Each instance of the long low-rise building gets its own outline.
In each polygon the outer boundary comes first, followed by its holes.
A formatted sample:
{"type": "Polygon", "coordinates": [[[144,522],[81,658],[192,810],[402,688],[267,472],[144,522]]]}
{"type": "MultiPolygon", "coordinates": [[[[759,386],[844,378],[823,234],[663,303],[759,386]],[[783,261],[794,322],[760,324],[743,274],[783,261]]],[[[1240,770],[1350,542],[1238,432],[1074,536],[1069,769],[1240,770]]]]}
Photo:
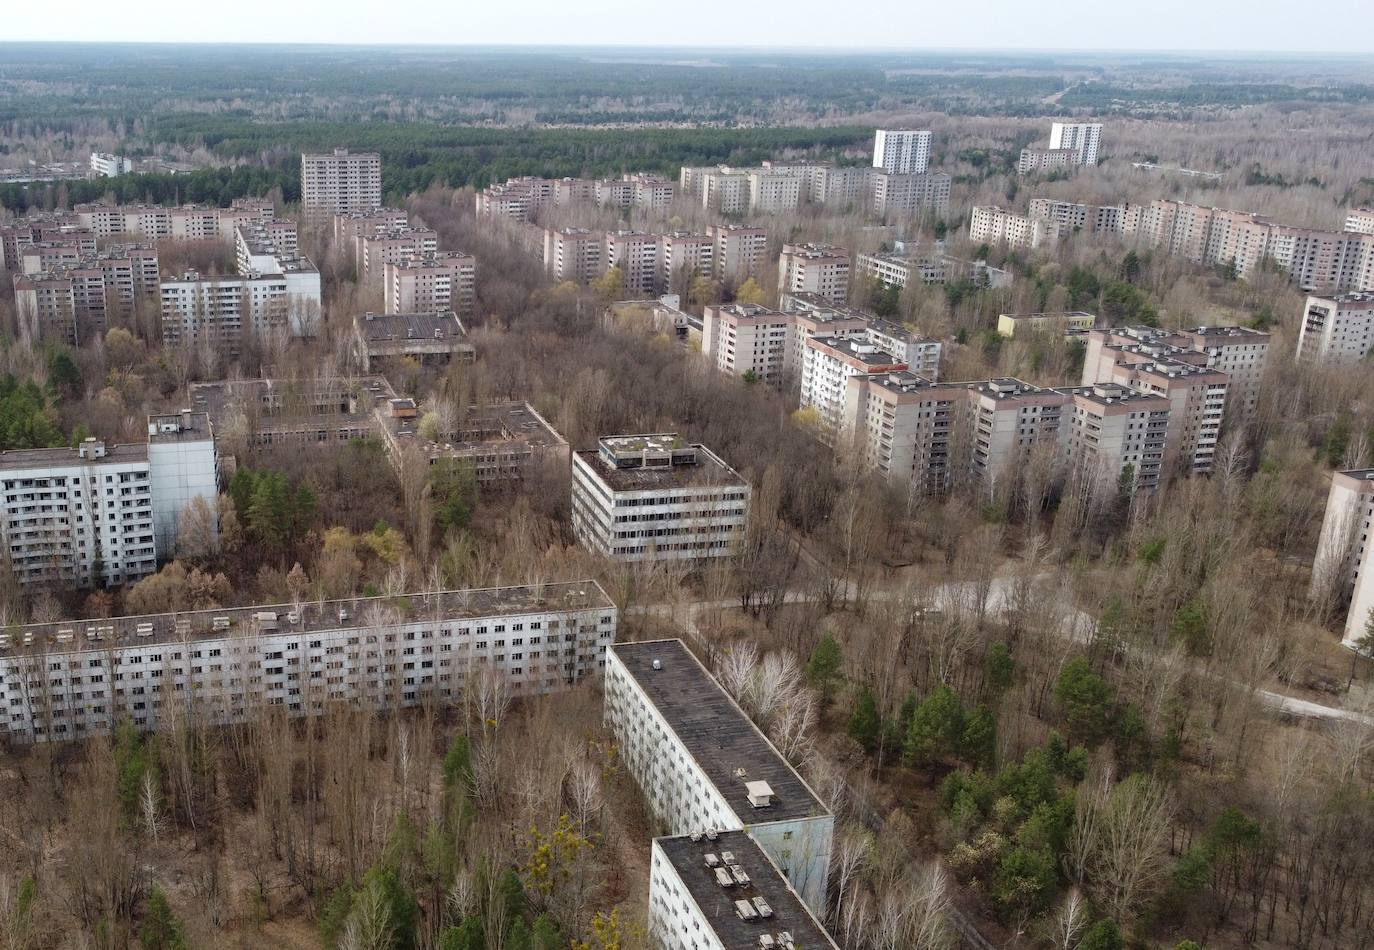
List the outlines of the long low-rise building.
{"type": "Polygon", "coordinates": [[[658,826],[677,836],[726,832],[745,832],[777,867],[813,913],[824,913],[834,822],[832,813],[790,764],[679,639],[613,645],[608,649],[604,683],[606,724],[616,736],[625,766],[642,790],[649,813],[658,826]]]}
{"type": "Polygon", "coordinates": [[[1022,314],[999,314],[997,329],[1000,336],[1011,338],[1038,333],[1067,334],[1076,331],[1084,332],[1092,329],[1096,322],[1096,314],[1080,311],[1069,312],[1022,314]]]}
{"type": "Polygon", "coordinates": [[[8,710],[7,733],[15,741],[65,740],[109,732],[117,720],[127,718],[136,728],[154,730],[174,719],[207,723],[243,723],[275,705],[293,716],[320,714],[332,704],[347,703],[378,709],[408,708],[431,699],[451,703],[482,677],[498,677],[513,695],[549,694],[601,673],[616,632],[617,609],[595,580],[518,587],[451,591],[26,625],[0,632],[0,700],[8,710]]]}
{"type": "Polygon", "coordinates": [[[199,205],[167,206],[142,205],[76,204],[72,213],[80,224],[102,238],[120,235],[127,235],[146,240],[234,241],[237,227],[275,220],[274,204],[268,199],[237,198],[226,208],[199,205]]]}

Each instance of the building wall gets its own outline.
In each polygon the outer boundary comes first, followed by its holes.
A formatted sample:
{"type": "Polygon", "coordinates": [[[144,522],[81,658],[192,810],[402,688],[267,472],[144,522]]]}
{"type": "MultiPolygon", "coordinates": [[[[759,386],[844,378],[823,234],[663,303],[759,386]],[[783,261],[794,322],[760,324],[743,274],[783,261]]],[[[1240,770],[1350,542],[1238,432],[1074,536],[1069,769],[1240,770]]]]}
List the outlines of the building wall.
{"type": "Polygon", "coordinates": [[[575,534],[585,546],[610,558],[623,561],[678,560],[733,556],[744,539],[750,493],[749,486],[733,484],[679,485],[635,491],[613,491],[591,462],[574,452],[572,486],[572,518],[575,534]],[[643,536],[648,532],[673,532],[669,534],[643,536]]]}
{"type": "Polygon", "coordinates": [[[247,722],[268,706],[283,706],[290,715],[321,714],[331,702],[361,702],[376,708],[409,707],[429,697],[451,700],[460,695],[464,685],[487,669],[503,677],[516,695],[554,692],[600,671],[616,628],[616,608],[563,609],[553,606],[538,612],[493,613],[479,617],[421,617],[400,620],[361,600],[364,609],[378,609],[376,623],[306,631],[291,631],[287,605],[273,607],[282,629],[267,631],[241,628],[158,643],[93,638],[100,620],[71,624],[68,643],[23,649],[21,627],[0,652],[0,701],[8,710],[8,734],[18,741],[65,739],[108,732],[117,717],[127,716],[138,729],[155,729],[171,709],[215,723],[247,722]]]}
{"type": "Polygon", "coordinates": [[[1333,473],[1312,571],[1310,594],[1315,598],[1323,597],[1330,589],[1338,592],[1339,606],[1344,606],[1358,580],[1374,517],[1374,470],[1357,470],[1333,473]]]}
{"type": "Polygon", "coordinates": [[[212,532],[218,529],[213,517],[217,509],[218,488],[214,440],[206,427],[203,438],[185,438],[163,439],[151,435],[148,450],[148,457],[152,496],[152,511],[158,551],[169,557],[174,555],[182,517],[188,506],[197,498],[203,500],[212,516],[210,524],[212,532]]]}

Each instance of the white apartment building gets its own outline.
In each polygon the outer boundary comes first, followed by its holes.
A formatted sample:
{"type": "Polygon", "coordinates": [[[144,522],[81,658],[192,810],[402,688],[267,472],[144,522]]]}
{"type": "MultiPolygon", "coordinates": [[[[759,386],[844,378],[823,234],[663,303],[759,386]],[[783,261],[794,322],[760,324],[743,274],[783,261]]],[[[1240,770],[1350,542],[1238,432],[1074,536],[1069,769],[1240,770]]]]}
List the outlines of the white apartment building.
{"type": "Polygon", "coordinates": [[[1344,223],[1344,230],[1364,234],[1374,234],[1374,208],[1360,208],[1352,210],[1348,213],[1344,223]]]}
{"type": "Polygon", "coordinates": [[[293,222],[272,220],[241,225],[235,229],[235,249],[236,263],[239,273],[271,273],[276,271],[280,259],[290,260],[298,256],[297,232],[293,222]]]}
{"type": "Polygon", "coordinates": [[[1227,412],[1235,414],[1238,419],[1250,419],[1255,412],[1267,362],[1270,343],[1270,334],[1244,326],[1215,326],[1186,329],[1179,334],[1187,339],[1191,350],[1205,354],[1209,368],[1225,373],[1228,378],[1227,399],[1227,412]]]}
{"type": "Polygon", "coordinates": [[[993,206],[976,206],[972,209],[969,228],[970,240],[977,243],[1001,243],[1013,248],[1025,248],[1032,249],[1058,242],[1061,236],[1060,226],[1054,221],[1033,218],[993,206]]]}
{"type": "Polygon", "coordinates": [[[611,645],[604,680],[606,725],[616,736],[625,766],[638,783],[654,821],[671,836],[744,831],[772,861],[813,912],[824,912],[834,818],[807,784],[679,639],[611,645]]]}
{"type": "Polygon", "coordinates": [[[606,259],[606,233],[582,228],[563,228],[545,230],[543,259],[545,268],[556,280],[587,283],[603,274],[607,268],[606,259]]]}
{"type": "Polygon", "coordinates": [[[845,337],[815,337],[806,341],[800,386],[800,408],[814,410],[819,426],[817,436],[832,446],[843,427],[848,381],[851,377],[906,371],[908,366],[860,335],[845,337]]]}
{"type": "Polygon", "coordinates": [[[1079,165],[1093,166],[1097,165],[1103,125],[1098,123],[1053,122],[1051,127],[1049,150],[1072,149],[1077,152],[1079,165]]]}
{"type": "Polygon", "coordinates": [[[673,433],[655,434],[603,437],[595,450],[572,453],[572,518],[575,535],[586,548],[618,561],[680,560],[732,556],[744,541],[751,487],[739,474],[701,444],[688,444],[673,433]]]}
{"type": "Polygon", "coordinates": [[[708,170],[702,175],[700,193],[703,207],[725,215],[743,214],[749,210],[750,194],[750,177],[746,172],[734,171],[722,167],[708,170]]]}
{"type": "MultiPolygon", "coordinates": [[[[1310,591],[1313,598],[1320,598],[1330,591],[1336,591],[1339,598],[1338,608],[1346,606],[1359,580],[1374,517],[1374,469],[1342,470],[1333,473],[1312,571],[1310,591]]],[[[1360,628],[1355,638],[1364,633],[1360,628]]]]}
{"type": "Polygon", "coordinates": [[[123,156],[108,153],[92,152],[90,156],[89,163],[91,174],[95,177],[116,177],[133,172],[133,160],[123,156]]]}
{"type": "Polygon", "coordinates": [[[147,443],[111,445],[90,437],[75,448],[0,451],[0,490],[4,490],[0,525],[8,565],[21,583],[85,587],[123,584],[155,572],[159,557],[174,554],[179,517],[194,498],[202,498],[213,508],[217,497],[214,442],[206,414],[187,412],[175,415],[149,417],[147,443]]]}
{"type": "Polygon", "coordinates": [[[279,327],[296,337],[315,335],[321,318],[320,275],[307,258],[279,261],[279,271],[272,273],[251,273],[244,275],[205,276],[193,271],[162,281],[160,286],[163,338],[168,344],[189,346],[203,344],[227,348],[236,353],[245,333],[261,335],[279,327]]]}
{"type": "Polygon", "coordinates": [[[1327,297],[1309,296],[1306,301],[1296,353],[1297,362],[1305,364],[1334,366],[1352,365],[1365,359],[1374,344],[1374,292],[1358,292],[1327,297]]]}
{"type": "Polygon", "coordinates": [[[714,259],[715,241],[710,235],[679,231],[674,231],[661,236],[659,243],[660,265],[659,286],[666,289],[673,287],[674,278],[684,274],[710,278],[715,272],[714,259]]]}
{"type": "Polygon", "coordinates": [[[624,289],[628,294],[635,295],[652,296],[659,288],[660,262],[660,235],[630,230],[608,231],[605,236],[605,254],[606,268],[618,267],[621,272],[624,289]]]}
{"type": "Polygon", "coordinates": [[[707,233],[713,242],[712,258],[715,278],[720,280],[739,283],[758,275],[767,246],[767,231],[763,228],[727,224],[710,226],[707,233]]]}
{"type": "Polygon", "coordinates": [[[406,257],[385,263],[383,269],[385,312],[392,314],[423,312],[452,311],[465,318],[475,313],[475,283],[476,261],[473,255],[457,252],[436,252],[427,255],[406,257]]]}
{"type": "Polygon", "coordinates": [[[268,199],[238,198],[227,208],[193,205],[175,207],[134,205],[77,204],[72,212],[80,225],[99,237],[130,235],[143,240],[208,240],[235,241],[235,228],[244,225],[275,220],[273,203],[268,199]]]}
{"type": "Polygon", "coordinates": [[[1017,170],[1019,174],[1029,174],[1073,168],[1081,164],[1078,150],[1073,148],[1045,148],[1030,147],[1023,148],[1018,159],[1017,170]]]}
{"type": "Polygon", "coordinates": [[[358,211],[372,211],[381,208],[381,162],[378,153],[351,153],[347,148],[336,148],[330,154],[302,154],[302,209],[308,221],[324,221],[336,214],[358,211]]]}
{"type": "Polygon", "coordinates": [[[976,382],[939,384],[910,371],[851,377],[848,381],[841,435],[860,466],[918,492],[941,492],[959,479],[976,478],[991,487],[1013,474],[1034,446],[1046,444],[1061,452],[1061,414],[1069,398],[1063,392],[1035,387],[1011,377],[976,382]]]}
{"type": "Polygon", "coordinates": [[[452,704],[478,682],[499,683],[514,696],[557,692],[600,673],[616,633],[617,609],[594,580],[533,586],[401,595],[26,625],[0,634],[0,699],[9,711],[6,723],[10,739],[23,742],[72,739],[110,732],[117,720],[127,718],[139,729],[153,730],[173,716],[220,724],[250,721],[269,706],[281,706],[291,716],[319,715],[335,703],[359,703],[380,709],[413,706],[431,699],[452,704]]]}
{"type": "Polygon", "coordinates": [[[782,870],[746,831],[710,832],[657,838],[652,841],[648,909],[648,938],[651,946],[663,950],[796,950],[800,948],[839,949],[790,884],[782,870]]]}
{"type": "Polygon", "coordinates": [[[943,217],[948,214],[952,180],[947,174],[898,174],[872,171],[868,176],[869,188],[868,198],[870,210],[879,217],[912,217],[928,214],[943,217]]]}
{"type": "Polygon", "coordinates": [[[807,243],[803,244],[784,244],[779,257],[778,272],[778,285],[780,294],[814,293],[838,304],[844,304],[848,295],[850,264],[849,252],[845,248],[832,245],[807,243]]]}
{"type": "Polygon", "coordinates": [[[921,175],[927,172],[931,150],[932,131],[924,130],[878,129],[875,134],[872,167],[900,175],[921,175]]]}
{"type": "Polygon", "coordinates": [[[934,257],[922,258],[892,253],[858,254],[856,265],[860,274],[879,281],[886,286],[904,288],[914,278],[923,283],[943,283],[948,275],[941,259],[934,257]]]}
{"type": "Polygon", "coordinates": [[[789,358],[793,315],[754,305],[733,303],[704,307],[701,353],[716,370],[727,375],[752,379],[776,385],[781,383],[790,368],[789,358]]]}

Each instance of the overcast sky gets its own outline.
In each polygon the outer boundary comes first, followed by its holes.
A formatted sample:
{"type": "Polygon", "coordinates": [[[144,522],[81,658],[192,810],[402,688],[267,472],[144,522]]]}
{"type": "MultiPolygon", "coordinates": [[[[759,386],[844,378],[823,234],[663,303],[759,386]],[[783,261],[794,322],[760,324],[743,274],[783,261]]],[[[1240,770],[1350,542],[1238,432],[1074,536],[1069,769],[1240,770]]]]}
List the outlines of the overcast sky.
{"type": "Polygon", "coordinates": [[[225,4],[191,0],[141,0],[133,5],[80,0],[54,5],[14,0],[0,17],[0,40],[105,40],[128,41],[515,44],[715,45],[841,47],[1331,51],[1374,52],[1374,0],[1148,0],[1142,4],[1112,0],[812,0],[695,0],[649,3],[638,0],[402,0],[395,2],[348,0],[230,0],[225,4]]]}

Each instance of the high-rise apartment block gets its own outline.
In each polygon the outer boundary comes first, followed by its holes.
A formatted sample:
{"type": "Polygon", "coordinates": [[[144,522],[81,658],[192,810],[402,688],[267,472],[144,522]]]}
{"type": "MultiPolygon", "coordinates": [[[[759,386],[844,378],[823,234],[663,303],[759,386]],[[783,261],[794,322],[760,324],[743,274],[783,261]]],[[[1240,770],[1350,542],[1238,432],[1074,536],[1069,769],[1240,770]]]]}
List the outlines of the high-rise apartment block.
{"type": "Polygon", "coordinates": [[[813,293],[842,305],[848,297],[850,266],[849,252],[844,247],[813,243],[784,245],[779,256],[778,283],[780,293],[787,294],[813,293]]]}
{"type": "Polygon", "coordinates": [[[767,231],[763,228],[728,224],[710,226],[707,233],[713,242],[712,257],[715,277],[720,280],[736,283],[742,283],[749,278],[758,275],[765,253],[767,242],[767,231]]]}
{"type": "MultiPolygon", "coordinates": [[[[626,769],[639,785],[650,814],[673,835],[719,842],[726,832],[742,832],[763,851],[814,913],[824,912],[835,818],[792,766],[679,639],[612,645],[608,650],[604,681],[606,725],[616,737],[626,769]]],[[[680,931],[679,916],[693,913],[689,903],[677,908],[651,910],[651,923],[669,927],[668,934],[680,931]]],[[[764,918],[749,940],[697,944],[704,947],[748,948],[766,946],[757,937],[769,929],[764,918]]],[[[734,869],[748,870],[727,856],[718,855],[724,878],[711,867],[711,877],[746,886],[734,869]]],[[[667,947],[687,947],[712,935],[705,930],[682,943],[668,938],[667,947]]],[[[812,930],[799,946],[833,946],[812,930]]],[[[735,928],[733,922],[716,919],[707,926],[735,928]]],[[[661,883],[651,899],[666,900],[661,883]]],[[[698,896],[690,901],[699,907],[708,901],[698,896]]],[[[741,920],[756,921],[741,909],[741,920]]],[[[674,868],[687,864],[685,859],[671,863],[674,868]]],[[[662,863],[656,873],[666,876],[662,863]]]]}
{"type": "Polygon", "coordinates": [[[660,235],[635,230],[615,230],[605,234],[605,260],[607,269],[619,268],[625,292],[630,295],[651,296],[659,289],[660,265],[660,235]]]}
{"type": "Polygon", "coordinates": [[[1278,266],[1303,290],[1329,292],[1374,290],[1374,234],[1356,230],[1324,231],[1278,224],[1252,213],[1203,206],[1167,199],[1156,200],[1147,205],[1095,206],[1037,198],[1031,202],[1028,217],[1053,223],[1061,228],[1119,234],[1142,245],[1157,248],[1200,264],[1233,267],[1237,276],[1247,278],[1266,261],[1278,266]]]}
{"type": "Polygon", "coordinates": [[[74,243],[42,242],[22,247],[23,274],[13,277],[19,331],[26,340],[54,341],[76,346],[103,335],[111,317],[132,314],[140,301],[156,299],[159,263],[156,248],[146,245],[110,245],[96,253],[84,253],[74,243]]]}
{"type": "Polygon", "coordinates": [[[927,171],[931,149],[932,133],[926,130],[899,130],[877,129],[875,136],[872,166],[890,173],[901,175],[921,175],[927,171]]]}
{"type": "Polygon", "coordinates": [[[452,311],[463,317],[472,316],[475,310],[475,285],[476,261],[473,255],[457,252],[435,252],[427,254],[405,257],[384,263],[383,280],[386,312],[393,314],[424,312],[452,311]]]}
{"type": "Polygon", "coordinates": [[[843,423],[848,381],[851,377],[892,373],[908,370],[908,366],[861,335],[853,335],[846,337],[813,337],[806,342],[800,382],[800,408],[816,413],[817,435],[832,446],[843,423]]]}
{"type": "Polygon", "coordinates": [[[84,587],[123,584],[155,572],[159,558],[173,556],[181,516],[197,497],[213,512],[217,496],[214,441],[206,414],[187,412],[149,417],[146,443],[109,445],[92,437],[71,448],[0,451],[0,488],[3,492],[0,526],[9,566],[21,583],[84,587]]]}
{"type": "Polygon", "coordinates": [[[406,226],[396,228],[378,228],[357,237],[357,272],[361,282],[376,283],[381,282],[386,264],[434,255],[438,250],[437,234],[433,230],[406,226]]]}
{"type": "Polygon", "coordinates": [[[1364,360],[1374,346],[1374,292],[1358,292],[1327,297],[1309,296],[1305,303],[1296,353],[1298,362],[1310,365],[1342,366],[1355,364],[1364,360]]]}
{"type": "Polygon", "coordinates": [[[727,375],[753,378],[776,385],[802,379],[811,339],[850,340],[881,349],[888,363],[898,363],[919,369],[931,378],[938,378],[941,344],[858,310],[835,306],[829,299],[813,294],[796,294],[783,296],[784,311],[737,303],[706,307],[703,314],[702,355],[714,369],[727,375]]]}
{"type": "Polygon", "coordinates": [[[271,605],[28,625],[0,634],[0,696],[9,712],[6,722],[8,736],[20,742],[62,740],[107,733],[123,718],[139,729],[155,729],[173,715],[213,724],[245,723],[275,705],[291,716],[319,715],[338,702],[389,710],[428,702],[451,703],[481,679],[499,679],[515,696],[558,692],[601,673],[616,632],[617,608],[594,580],[533,586],[404,594],[296,604],[271,605]]]}
{"type": "Polygon", "coordinates": [[[1075,167],[1081,164],[1079,150],[1071,148],[1046,148],[1029,147],[1022,149],[1016,166],[1019,174],[1031,174],[1043,172],[1051,172],[1075,167]]]}
{"type": "Polygon", "coordinates": [[[543,259],[546,270],[557,280],[587,283],[603,274],[607,268],[605,233],[584,228],[563,228],[545,230],[543,259]]]}
{"type": "Polygon", "coordinates": [[[1056,222],[1018,214],[995,206],[975,206],[971,213],[969,232],[970,240],[977,243],[1000,243],[1012,248],[1023,248],[1032,249],[1056,243],[1061,237],[1060,227],[1056,222]]]}
{"type": "Polygon", "coordinates": [[[345,148],[336,148],[330,153],[302,154],[302,209],[308,221],[327,221],[334,215],[359,211],[368,212],[381,208],[381,162],[378,153],[353,153],[345,148]]]}
{"type": "Polygon", "coordinates": [[[869,176],[869,209],[880,218],[913,217],[928,214],[942,217],[948,214],[952,180],[947,174],[900,174],[873,171],[869,176]]]}
{"type": "Polygon", "coordinates": [[[233,353],[240,348],[244,334],[262,335],[279,329],[295,337],[313,336],[318,330],[321,317],[321,275],[308,258],[274,254],[246,253],[245,259],[252,269],[233,275],[217,276],[203,275],[193,271],[160,282],[163,340],[174,345],[208,345],[233,353]]]}
{"type": "MultiPolygon", "coordinates": [[[[1374,469],[1361,469],[1333,472],[1311,577],[1311,592],[1314,599],[1333,594],[1337,597],[1339,608],[1347,606],[1354,591],[1361,581],[1371,528],[1374,523],[1374,469]]],[[[1352,611],[1352,624],[1348,624],[1348,630],[1353,630],[1354,637],[1347,635],[1348,640],[1358,639],[1363,633],[1368,617],[1355,618],[1352,611]]]]}
{"type": "Polygon", "coordinates": [[[658,286],[671,289],[675,278],[681,275],[712,277],[715,272],[714,259],[715,241],[710,235],[681,231],[676,231],[662,235],[659,242],[659,256],[660,272],[658,286]]]}
{"type": "Polygon", "coordinates": [[[1374,208],[1361,208],[1350,211],[1347,215],[1344,225],[1344,230],[1354,232],[1366,234],[1374,234],[1374,208]]]}
{"type": "Polygon", "coordinates": [[[572,521],[575,534],[584,546],[616,561],[682,560],[727,557],[737,553],[744,539],[751,487],[738,473],[703,445],[688,443],[673,433],[603,437],[596,450],[572,453],[572,521]]]}
{"type": "Polygon", "coordinates": [[[1074,150],[1079,155],[1077,164],[1091,166],[1097,165],[1103,125],[1098,123],[1053,122],[1048,145],[1050,150],[1074,150]]]}

